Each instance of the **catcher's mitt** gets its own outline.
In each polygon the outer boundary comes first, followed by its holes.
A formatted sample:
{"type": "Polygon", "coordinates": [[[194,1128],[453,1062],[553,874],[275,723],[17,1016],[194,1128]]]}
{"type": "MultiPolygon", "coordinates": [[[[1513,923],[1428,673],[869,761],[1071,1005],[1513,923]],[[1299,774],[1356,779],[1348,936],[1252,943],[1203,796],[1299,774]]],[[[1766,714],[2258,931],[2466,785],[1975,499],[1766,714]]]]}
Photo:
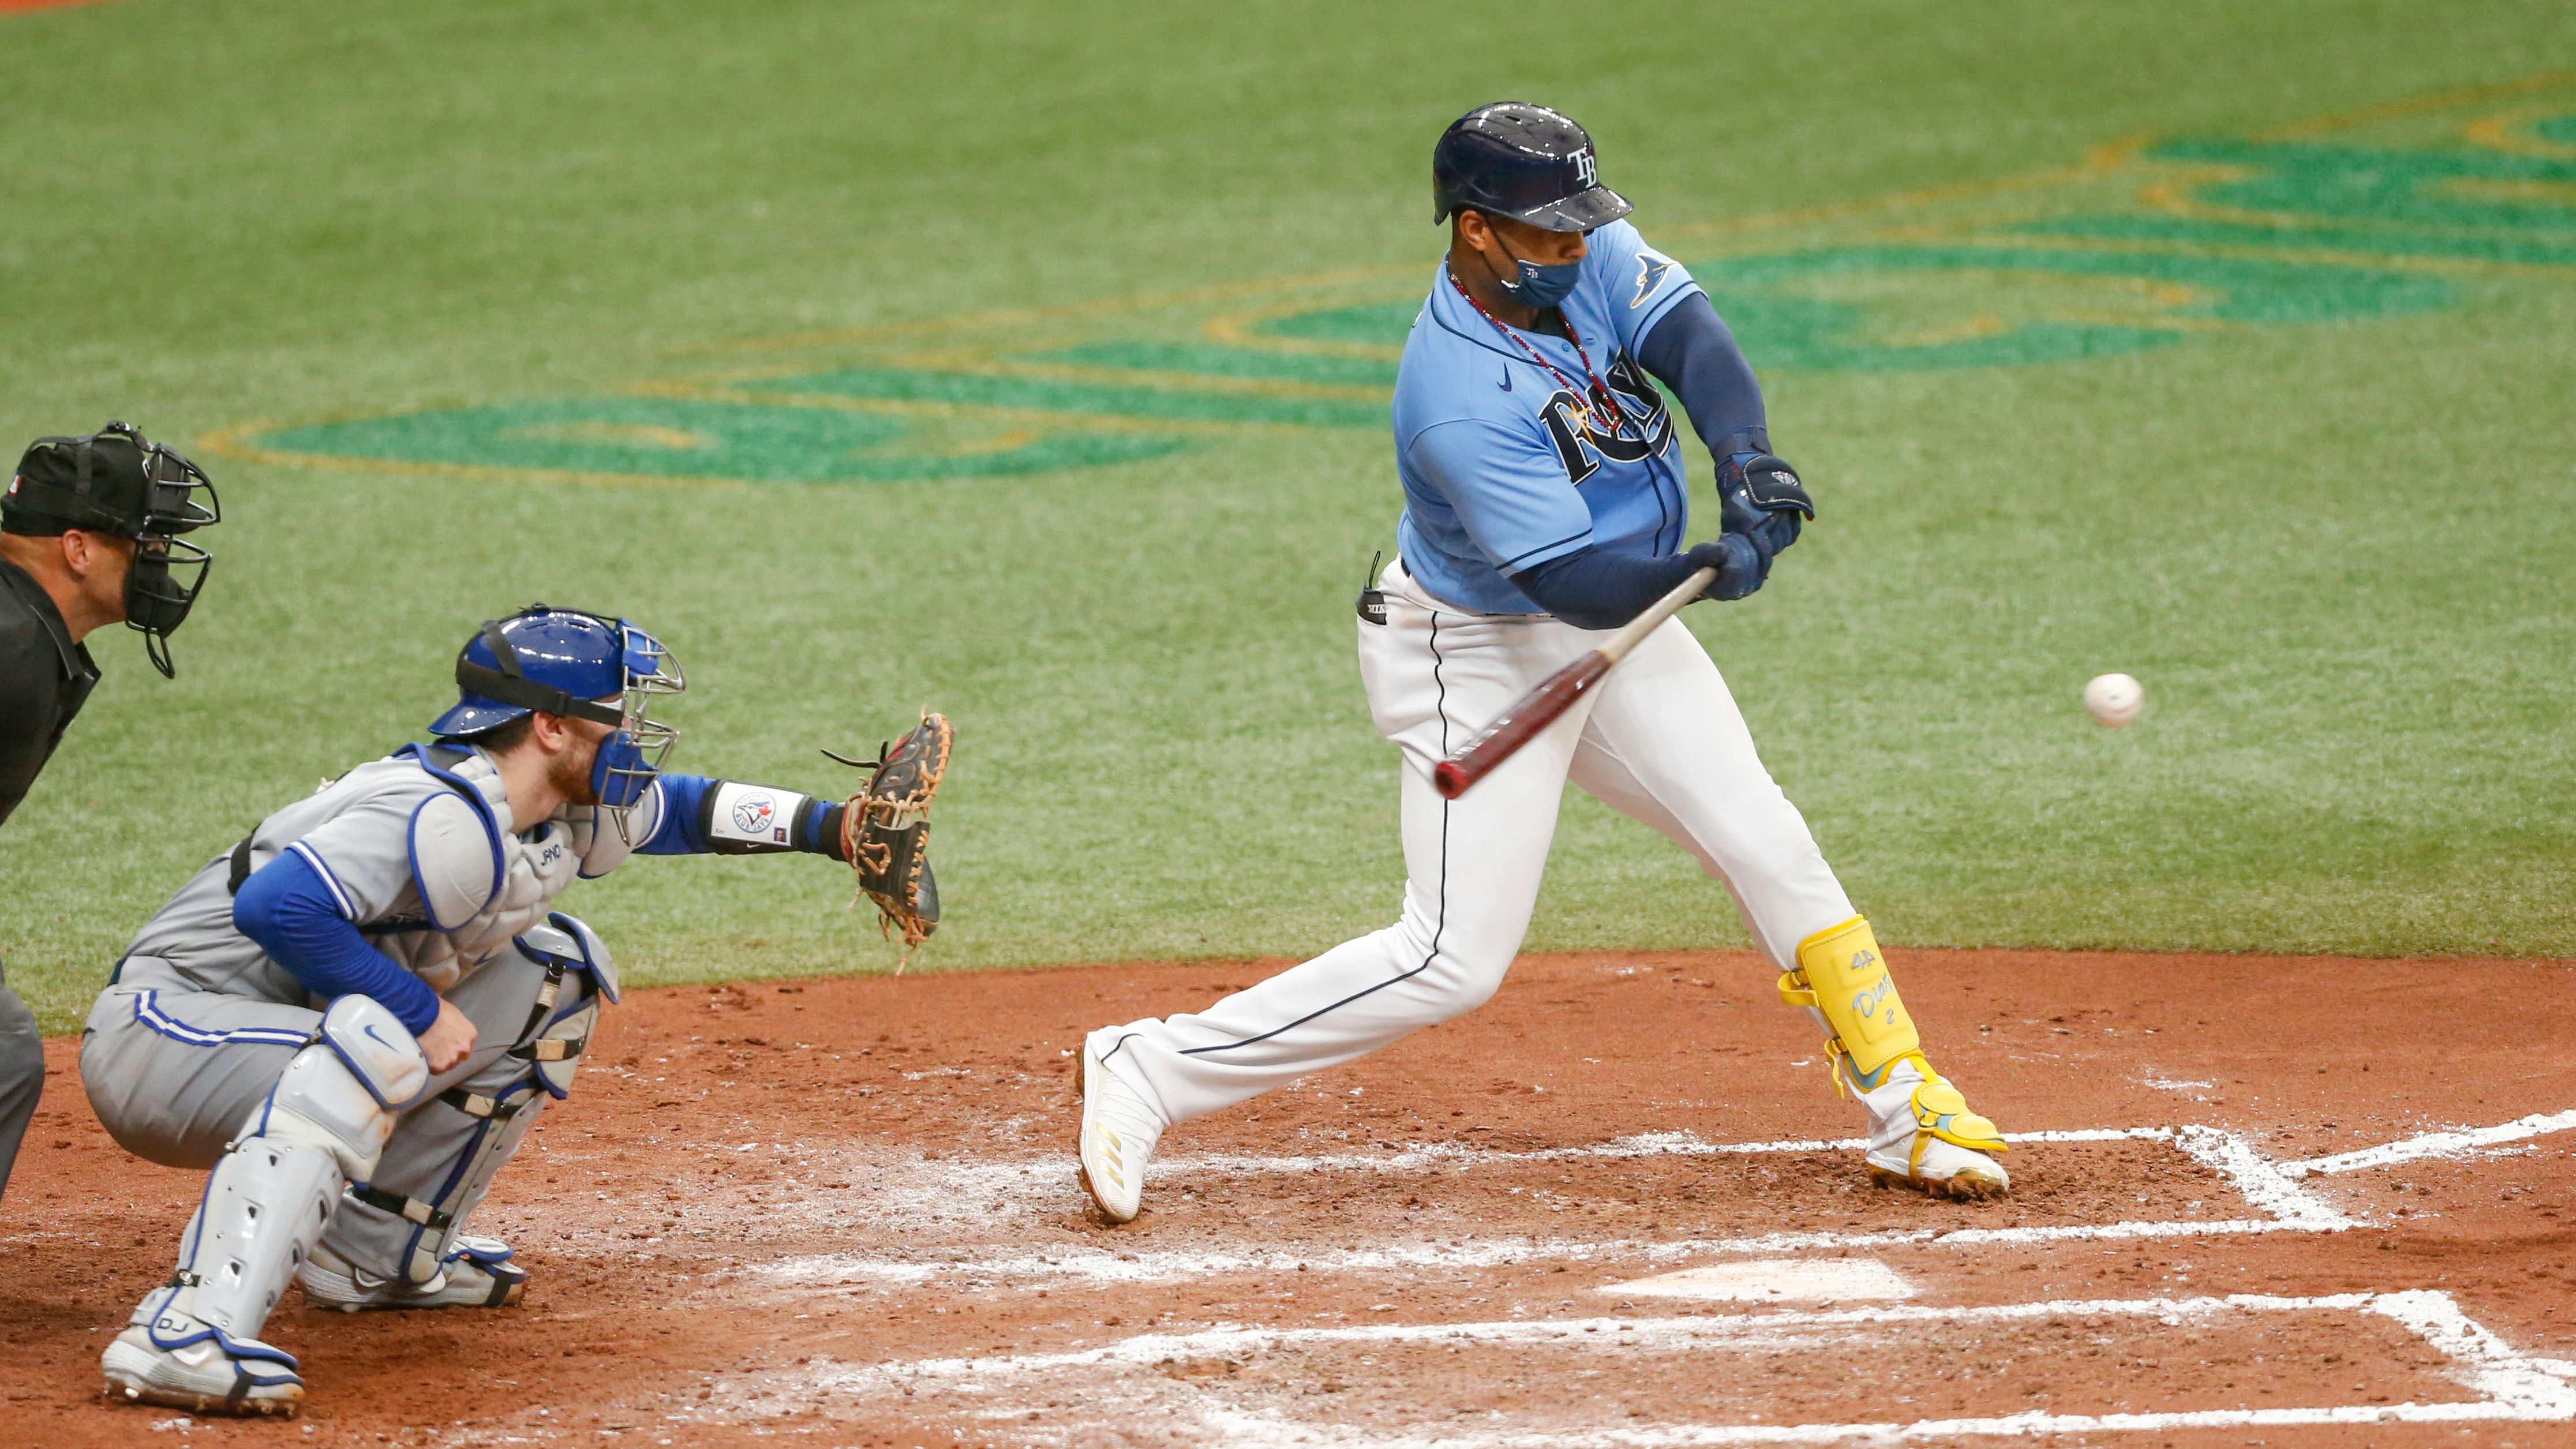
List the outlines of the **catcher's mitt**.
{"type": "Polygon", "coordinates": [[[927,858],[928,811],[946,769],[954,730],[942,714],[925,712],[920,723],[873,762],[842,761],[873,768],[867,786],[844,804],[841,822],[842,853],[856,871],[858,891],[878,907],[883,932],[901,927],[908,962],[910,949],[935,931],[940,915],[936,886],[927,858]]]}

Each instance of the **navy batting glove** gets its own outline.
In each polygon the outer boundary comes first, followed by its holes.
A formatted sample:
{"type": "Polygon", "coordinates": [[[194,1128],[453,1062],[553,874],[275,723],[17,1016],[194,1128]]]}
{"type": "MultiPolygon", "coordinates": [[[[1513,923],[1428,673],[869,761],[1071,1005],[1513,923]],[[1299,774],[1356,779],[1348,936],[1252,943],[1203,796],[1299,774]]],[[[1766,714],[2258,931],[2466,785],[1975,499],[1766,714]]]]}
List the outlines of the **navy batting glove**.
{"type": "Polygon", "coordinates": [[[1768,561],[1796,541],[1803,521],[1814,518],[1814,503],[1792,465],[1773,454],[1741,451],[1717,460],[1717,482],[1723,531],[1748,536],[1768,561]]]}
{"type": "Polygon", "coordinates": [[[1717,575],[1701,597],[1721,601],[1737,601],[1757,591],[1766,579],[1770,560],[1747,535],[1729,532],[1718,539],[1696,545],[1686,555],[1696,568],[1716,568],[1717,575]]]}

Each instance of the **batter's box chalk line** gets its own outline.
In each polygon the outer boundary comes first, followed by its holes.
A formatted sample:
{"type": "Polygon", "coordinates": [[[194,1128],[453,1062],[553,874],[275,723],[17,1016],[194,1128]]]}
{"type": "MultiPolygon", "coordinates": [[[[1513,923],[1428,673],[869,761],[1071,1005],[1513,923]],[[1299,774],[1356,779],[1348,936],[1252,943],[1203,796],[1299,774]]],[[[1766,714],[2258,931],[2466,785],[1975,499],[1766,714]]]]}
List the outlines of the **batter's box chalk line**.
{"type": "Polygon", "coordinates": [[[1210,1441],[1246,1449],[1297,1444],[1376,1449],[1553,1449],[1604,1444],[1636,1449],[1869,1440],[1892,1442],[1960,1438],[2353,1424],[2576,1420],[2576,1363],[2524,1354],[2463,1313],[2448,1292],[2418,1291],[2301,1297],[2242,1294],[2220,1297],[2078,1300],[1968,1307],[1878,1306],[1860,1309],[1652,1318],[1609,1318],[1273,1329],[1220,1328],[1194,1332],[1138,1335],[1092,1349],[1004,1357],[927,1359],[868,1367],[828,1368],[805,1381],[809,1388],[868,1396],[910,1390],[969,1394],[992,1404],[1013,1381],[1104,1368],[1133,1383],[1132,1371],[1175,1361],[1227,1359],[1313,1346],[1496,1345],[1613,1352],[1796,1349],[1909,1323],[1966,1325],[2074,1318],[2134,1318],[2173,1326],[2236,1314],[2335,1312],[2377,1315],[2406,1328],[2448,1358],[2450,1375],[2480,1398],[2468,1401],[2100,1414],[2025,1413],[1898,1422],[1693,1425],[1628,1424],[1614,1428],[1469,1432],[1446,1426],[1435,1436],[1383,1435],[1256,1414],[1225,1402],[1218,1389],[1174,1381],[1166,1392],[1194,1407],[1210,1441]]]}
{"type": "MultiPolygon", "coordinates": [[[[2253,1234],[2338,1232],[2366,1225],[2310,1191],[2298,1180],[2428,1159],[2460,1157],[2576,1127],[2576,1111],[2533,1115],[2491,1127],[2442,1130],[2354,1152],[2275,1164],[2246,1136],[2210,1125],[2006,1133],[2008,1142],[2065,1144],[2134,1140],[2167,1142],[2221,1174],[2259,1217],[1866,1232],[1785,1232],[1742,1237],[1638,1242],[1589,1239],[1482,1236],[1451,1242],[1398,1243],[1361,1249],[1124,1251],[1108,1246],[1030,1251],[948,1248],[909,1254],[838,1253],[793,1257],[753,1270],[782,1288],[856,1281],[898,1287],[940,1279],[1114,1283],[1180,1280],[1253,1273],[1497,1268],[1537,1262],[1656,1262],[1719,1254],[1770,1254],[1909,1246],[1966,1248],[2080,1241],[2191,1238],[2253,1234]]],[[[1428,1170],[1579,1161],[1862,1150],[1861,1139],[1803,1139],[1745,1143],[1711,1142],[1687,1132],[1658,1132],[1578,1146],[1518,1151],[1439,1143],[1392,1152],[1303,1155],[1178,1154],[1155,1161],[1151,1176],[1160,1181],[1203,1175],[1407,1174],[1428,1170]]],[[[915,1164],[903,1181],[906,1195],[952,1203],[1011,1197],[1053,1211],[1064,1186],[1043,1170],[1059,1164],[949,1159],[915,1164]]]]}
{"type": "Polygon", "coordinates": [[[2531,1138],[2576,1129],[2576,1109],[2552,1114],[2534,1114],[2497,1126],[2435,1132],[2376,1147],[2284,1164],[2278,1169],[2289,1177],[2343,1173],[2385,1167],[2422,1159],[2463,1157],[2531,1138]]]}
{"type": "MultiPolygon", "coordinates": [[[[1484,1236],[1449,1242],[1399,1243],[1358,1249],[1251,1247],[1236,1249],[1123,1251],[1110,1247],[978,1251],[950,1248],[917,1256],[839,1253],[788,1258],[755,1270],[780,1286],[831,1285],[857,1280],[898,1287],[938,1278],[1123,1283],[1299,1271],[1346,1272],[1497,1268],[1537,1262],[1662,1261],[1719,1254],[1775,1254],[1900,1246],[1964,1248],[2076,1241],[2184,1238],[2291,1232],[2337,1232],[2364,1225],[2287,1176],[2248,1137],[2216,1127],[2186,1126],[2006,1133],[2011,1143],[2165,1142],[2220,1174],[2259,1217],[1979,1228],[1782,1232],[1740,1237],[1646,1241],[1484,1236]]],[[[1203,1155],[1157,1160],[1151,1172],[1160,1179],[1199,1174],[1382,1173],[1582,1160],[1862,1150],[1861,1139],[1712,1143],[1689,1133],[1653,1133],[1584,1146],[1515,1152],[1443,1144],[1390,1153],[1311,1156],[1203,1155]]],[[[992,1174],[969,1167],[979,1183],[992,1174]]]]}

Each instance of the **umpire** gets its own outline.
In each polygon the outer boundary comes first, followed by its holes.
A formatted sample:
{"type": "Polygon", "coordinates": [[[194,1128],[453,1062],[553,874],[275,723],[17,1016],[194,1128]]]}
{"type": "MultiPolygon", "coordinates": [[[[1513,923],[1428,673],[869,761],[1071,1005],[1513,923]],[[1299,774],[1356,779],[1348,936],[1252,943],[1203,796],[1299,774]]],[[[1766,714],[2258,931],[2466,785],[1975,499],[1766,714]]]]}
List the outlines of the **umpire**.
{"type": "MultiPolygon", "coordinates": [[[[90,436],[39,438],[25,453],[0,504],[0,823],[19,805],[100,677],[83,640],[94,629],[120,621],[146,636],[147,655],[165,677],[173,676],[166,637],[183,622],[204,582],[211,555],[177,536],[219,520],[219,505],[207,476],[188,458],[116,421],[90,436]]],[[[45,1076],[42,1044],[32,1012],[8,988],[0,967],[0,1192],[6,1183],[45,1076]]]]}

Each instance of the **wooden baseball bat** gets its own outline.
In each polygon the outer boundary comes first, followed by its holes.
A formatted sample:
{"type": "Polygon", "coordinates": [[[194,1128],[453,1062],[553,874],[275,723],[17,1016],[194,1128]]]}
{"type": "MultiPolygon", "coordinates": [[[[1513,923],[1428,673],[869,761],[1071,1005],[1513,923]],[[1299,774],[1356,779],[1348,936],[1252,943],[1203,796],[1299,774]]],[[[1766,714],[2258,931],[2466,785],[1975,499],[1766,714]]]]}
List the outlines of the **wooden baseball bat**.
{"type": "Polygon", "coordinates": [[[1558,718],[1608,673],[1643,638],[1690,601],[1696,600],[1718,575],[1715,568],[1701,568],[1597,647],[1569,664],[1524,695],[1460,749],[1434,767],[1433,782],[1441,797],[1454,799],[1472,787],[1558,718]]]}

